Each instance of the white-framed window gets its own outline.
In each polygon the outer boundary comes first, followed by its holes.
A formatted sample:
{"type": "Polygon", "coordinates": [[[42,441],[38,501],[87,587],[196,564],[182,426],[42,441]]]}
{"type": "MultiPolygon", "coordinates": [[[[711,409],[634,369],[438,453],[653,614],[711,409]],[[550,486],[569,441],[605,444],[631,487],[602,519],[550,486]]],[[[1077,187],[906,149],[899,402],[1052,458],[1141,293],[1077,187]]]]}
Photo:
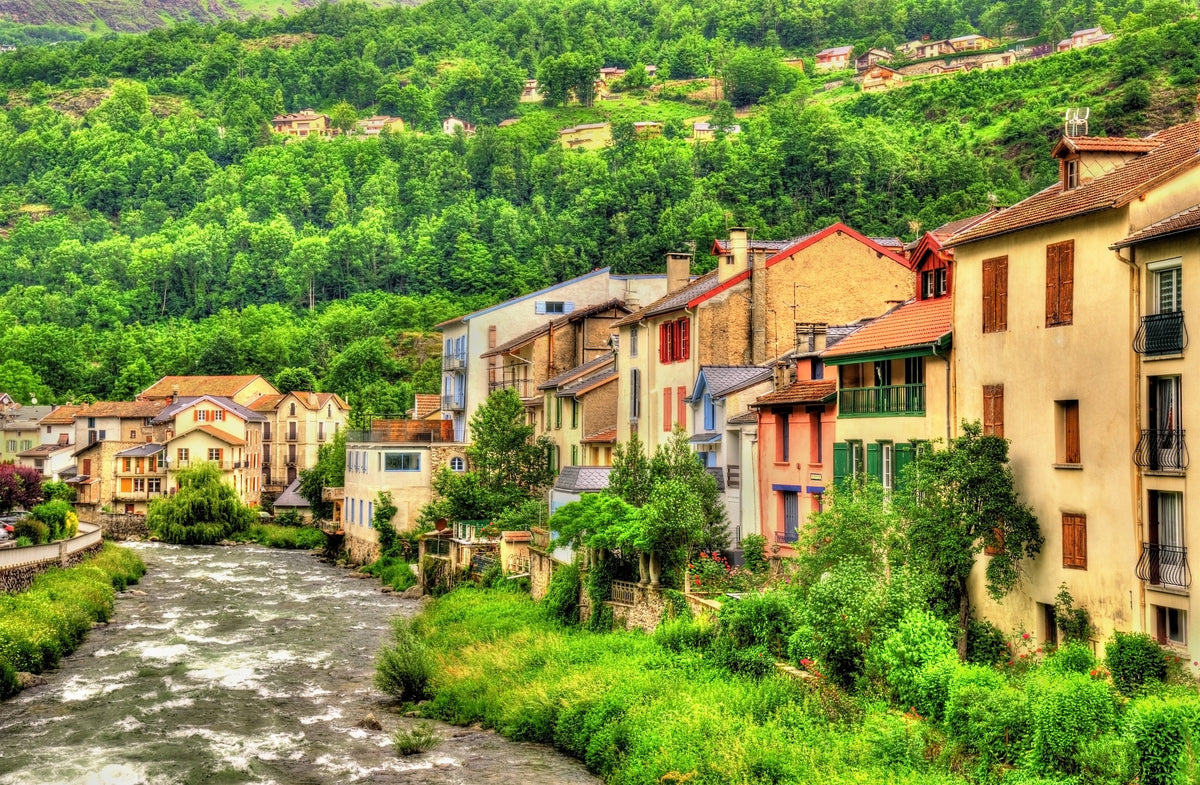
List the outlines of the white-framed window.
{"type": "Polygon", "coordinates": [[[220,462],[222,458],[222,448],[209,448],[207,454],[208,461],[220,462]]]}
{"type": "Polygon", "coordinates": [[[462,457],[456,456],[451,458],[450,463],[450,469],[455,472],[465,472],[465,461],[462,457]]]}
{"type": "Polygon", "coordinates": [[[630,357],[637,357],[639,349],[639,334],[640,330],[638,325],[632,325],[630,332],[630,357]]]}
{"type": "Polygon", "coordinates": [[[1148,267],[1153,277],[1153,286],[1152,293],[1154,300],[1151,306],[1158,314],[1174,313],[1182,310],[1182,278],[1181,259],[1176,258],[1159,262],[1151,263],[1148,267]]]}
{"type": "Polygon", "coordinates": [[[384,454],[384,471],[388,472],[407,471],[420,471],[421,467],[421,454],[417,452],[388,452],[384,454]]]}
{"type": "Polygon", "coordinates": [[[889,493],[893,490],[894,484],[894,468],[893,453],[894,447],[891,442],[883,442],[881,445],[881,479],[884,490],[889,493]]]}

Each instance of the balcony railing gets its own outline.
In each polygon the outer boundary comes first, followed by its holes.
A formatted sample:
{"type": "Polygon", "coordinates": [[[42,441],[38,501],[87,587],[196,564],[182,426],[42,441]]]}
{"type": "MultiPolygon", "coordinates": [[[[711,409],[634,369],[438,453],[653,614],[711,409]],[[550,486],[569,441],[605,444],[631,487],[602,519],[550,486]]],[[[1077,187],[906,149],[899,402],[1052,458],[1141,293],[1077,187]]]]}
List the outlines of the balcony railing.
{"type": "Polygon", "coordinates": [[[1133,347],[1136,352],[1148,356],[1172,355],[1181,353],[1188,343],[1183,311],[1170,312],[1143,316],[1139,329],[1134,340],[1133,347]]]}
{"type": "MultiPolygon", "coordinates": [[[[371,429],[352,429],[347,432],[347,443],[403,443],[410,442],[419,443],[452,442],[454,435],[453,421],[447,420],[413,420],[376,417],[371,420],[371,429]]],[[[289,460],[296,460],[289,455],[289,460]]]]}
{"type": "Polygon", "coordinates": [[[465,355],[444,355],[442,358],[442,370],[453,370],[465,368],[467,363],[465,355]]]}
{"type": "Polygon", "coordinates": [[[516,391],[521,398],[527,398],[535,396],[539,394],[533,384],[533,380],[527,379],[505,379],[503,380],[493,381],[489,382],[489,393],[502,389],[512,389],[516,391]]]}
{"type": "Polygon", "coordinates": [[[1178,471],[1186,469],[1190,460],[1186,446],[1185,431],[1181,429],[1159,430],[1143,430],[1132,459],[1138,467],[1155,471],[1161,470],[1178,471]]]}
{"type": "Polygon", "coordinates": [[[1135,569],[1137,577],[1154,585],[1175,588],[1188,588],[1190,584],[1190,573],[1186,556],[1186,548],[1182,547],[1155,543],[1144,543],[1141,555],[1135,569]]]}
{"type": "Polygon", "coordinates": [[[634,583],[614,580],[612,583],[612,589],[611,598],[613,602],[626,605],[634,605],[635,602],[638,585],[634,583]]]}
{"type": "Polygon", "coordinates": [[[798,532],[794,531],[790,531],[788,532],[776,532],[775,534],[777,543],[782,544],[790,544],[798,541],[798,532]]]}
{"type": "Polygon", "coordinates": [[[839,416],[889,416],[894,415],[921,416],[925,415],[925,384],[905,384],[875,387],[846,388],[839,391],[839,416]]]}
{"type": "Polygon", "coordinates": [[[114,500],[119,501],[146,501],[167,496],[168,494],[163,490],[153,491],[138,490],[124,491],[118,490],[113,493],[114,500]]]}
{"type": "Polygon", "coordinates": [[[462,411],[465,407],[465,395],[442,395],[442,401],[441,408],[446,411],[462,411]]]}
{"type": "Polygon", "coordinates": [[[540,549],[544,551],[548,549],[550,541],[550,531],[536,527],[531,527],[531,546],[540,549]]]}

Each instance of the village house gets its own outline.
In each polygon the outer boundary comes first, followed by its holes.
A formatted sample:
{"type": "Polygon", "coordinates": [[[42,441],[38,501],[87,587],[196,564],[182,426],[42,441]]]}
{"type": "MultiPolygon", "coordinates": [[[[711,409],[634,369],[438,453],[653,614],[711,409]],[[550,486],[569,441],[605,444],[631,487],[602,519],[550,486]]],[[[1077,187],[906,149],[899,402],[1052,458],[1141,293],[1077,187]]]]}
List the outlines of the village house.
{"type": "Polygon", "coordinates": [[[1200,122],[1189,122],[1141,139],[1064,137],[1053,151],[1060,168],[1059,182],[953,236],[955,303],[953,325],[956,356],[956,413],[961,419],[982,421],[985,431],[1009,439],[1012,470],[1022,499],[1033,508],[1046,539],[1039,557],[1022,565],[1023,584],[1000,604],[989,599],[982,585],[983,556],[970,584],[976,606],[1005,629],[1029,629],[1041,640],[1057,640],[1054,602],[1060,585],[1065,584],[1078,605],[1088,609],[1103,638],[1118,630],[1145,631],[1186,652],[1198,619],[1190,612],[1187,561],[1188,481],[1182,424],[1187,411],[1181,391],[1188,364],[1181,325],[1185,302],[1180,272],[1192,255],[1170,230],[1147,229],[1195,206],[1200,122]]]}
{"type": "Polygon", "coordinates": [[[74,413],[83,407],[70,405],[53,407],[52,411],[39,421],[40,432],[39,436],[40,442],[35,446],[17,453],[16,464],[34,468],[47,480],[57,481],[73,474],[74,462],[71,456],[74,451],[74,413]]]}
{"type": "Polygon", "coordinates": [[[438,394],[419,394],[414,394],[414,407],[407,412],[408,418],[418,420],[442,420],[441,399],[438,394]]]}
{"type": "Polygon", "coordinates": [[[245,406],[260,396],[270,394],[276,395],[280,392],[268,381],[260,375],[235,375],[213,376],[196,375],[198,376],[165,376],[138,394],[135,400],[144,401],[163,401],[170,402],[179,397],[193,397],[208,395],[226,398],[245,406]]]}
{"type": "Polygon", "coordinates": [[[882,91],[899,86],[903,83],[903,75],[895,69],[881,63],[874,65],[867,69],[862,78],[861,87],[864,92],[882,91]]]}
{"type": "Polygon", "coordinates": [[[526,79],[519,102],[524,103],[529,103],[542,101],[543,97],[539,90],[537,79],[526,79]]]}
{"type": "Polygon", "coordinates": [[[846,45],[824,49],[815,55],[815,68],[819,71],[828,71],[843,70],[850,67],[850,59],[854,46],[846,45]]]}
{"type": "Polygon", "coordinates": [[[271,120],[274,133],[303,138],[310,136],[330,137],[335,132],[331,125],[330,119],[327,115],[317,113],[310,109],[304,109],[297,113],[278,115],[271,120]]]}
{"type": "Polygon", "coordinates": [[[956,52],[967,52],[976,51],[993,47],[995,44],[992,40],[984,36],[977,34],[970,34],[949,39],[949,42],[956,52]]]}
{"type": "Polygon", "coordinates": [[[307,391],[296,391],[283,394],[264,394],[252,400],[247,408],[263,416],[261,462],[263,487],[278,493],[296,479],[299,473],[316,465],[320,446],[328,442],[345,426],[350,407],[341,397],[334,393],[318,393],[307,391]]]}
{"type": "Polygon", "coordinates": [[[559,133],[559,142],[566,149],[598,150],[608,146],[612,143],[611,124],[607,122],[584,124],[561,129],[559,133]]]}
{"type": "Polygon", "coordinates": [[[899,46],[898,50],[904,54],[910,59],[917,60],[933,57],[955,54],[957,50],[949,39],[933,40],[912,40],[899,46]]]}
{"type": "Polygon", "coordinates": [[[53,412],[53,407],[48,405],[33,405],[27,406],[13,405],[0,412],[0,463],[16,463],[19,454],[32,449],[43,442],[41,436],[42,430],[41,420],[53,412]]]}
{"type": "Polygon", "coordinates": [[[617,401],[617,376],[614,357],[611,351],[538,385],[546,394],[546,426],[544,432],[553,442],[552,466],[560,471],[550,495],[550,509],[552,513],[565,503],[578,500],[582,493],[602,490],[606,485],[616,437],[617,401]]]}
{"type": "Polygon", "coordinates": [[[355,128],[357,134],[365,136],[378,136],[385,130],[393,134],[404,130],[405,126],[403,118],[383,115],[378,115],[365,119],[356,121],[355,128]]]}
{"type": "Polygon", "coordinates": [[[1101,27],[1096,27],[1073,32],[1069,38],[1059,41],[1056,48],[1058,52],[1062,52],[1107,42],[1115,38],[1114,34],[1106,34],[1101,27]]]}
{"type": "Polygon", "coordinates": [[[741,126],[737,124],[730,125],[723,128],[718,127],[706,122],[697,122],[693,124],[693,141],[698,142],[707,142],[714,139],[718,130],[727,135],[737,134],[741,133],[741,126]]]}
{"type": "Polygon", "coordinates": [[[76,507],[82,517],[103,510],[125,509],[126,501],[117,501],[114,496],[119,486],[117,454],[127,449],[148,443],[159,443],[165,437],[166,429],[153,421],[168,404],[164,400],[99,402],[82,407],[73,414],[75,433],[73,439],[75,447],[72,457],[76,467],[75,477],[67,479],[77,490],[76,507]]]}
{"type": "Polygon", "coordinates": [[[872,67],[878,62],[885,62],[893,59],[893,54],[887,50],[879,48],[871,48],[855,59],[855,69],[860,74],[872,67]]]}
{"type": "Polygon", "coordinates": [[[215,465],[220,471],[222,481],[234,488],[243,502],[250,505],[258,505],[263,485],[262,457],[263,429],[269,418],[228,398],[211,395],[180,397],[168,404],[150,421],[150,425],[164,428],[165,463],[171,492],[177,487],[177,472],[204,463],[215,465]]]}
{"type": "Polygon", "coordinates": [[[475,135],[476,129],[476,125],[453,116],[450,116],[442,121],[442,129],[444,134],[453,136],[460,130],[467,136],[475,135]]]}

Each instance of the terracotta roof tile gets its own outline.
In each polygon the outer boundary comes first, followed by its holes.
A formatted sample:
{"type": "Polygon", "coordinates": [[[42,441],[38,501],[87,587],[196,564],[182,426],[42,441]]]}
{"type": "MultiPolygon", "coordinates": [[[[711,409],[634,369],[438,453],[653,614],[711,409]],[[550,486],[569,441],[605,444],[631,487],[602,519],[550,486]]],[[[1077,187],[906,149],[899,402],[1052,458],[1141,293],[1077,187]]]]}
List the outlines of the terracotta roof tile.
{"type": "Polygon", "coordinates": [[[64,405],[56,408],[48,415],[42,418],[39,422],[43,425],[68,425],[73,424],[75,415],[85,407],[74,405],[64,405]]]}
{"type": "Polygon", "coordinates": [[[836,393],[837,383],[833,380],[800,380],[778,391],[761,396],[750,406],[759,407],[780,404],[793,404],[816,403],[836,393]]]}
{"type": "Polygon", "coordinates": [[[97,402],[83,407],[75,413],[75,417],[110,417],[133,418],[152,418],[161,412],[167,405],[167,400],[155,400],[143,401],[119,401],[97,402]]]}
{"type": "Polygon", "coordinates": [[[230,397],[261,377],[257,375],[228,375],[226,376],[165,376],[138,395],[139,399],[168,398],[173,394],[189,397],[207,395],[230,397]]]}
{"type": "Polygon", "coordinates": [[[581,439],[581,443],[615,443],[617,436],[617,428],[614,426],[609,428],[590,434],[581,439]]]}
{"type": "Polygon", "coordinates": [[[436,394],[416,394],[414,397],[414,419],[423,419],[432,414],[440,410],[441,404],[440,396],[436,394]]]}
{"type": "Polygon", "coordinates": [[[1152,137],[1133,138],[1115,137],[1063,137],[1061,141],[1063,145],[1079,151],[1120,152],[1131,152],[1140,153],[1149,152],[1159,147],[1164,143],[1160,140],[1152,137]]]}
{"type": "Polygon", "coordinates": [[[952,298],[943,297],[934,299],[910,301],[888,312],[841,341],[836,347],[825,352],[824,356],[827,360],[842,357],[888,351],[931,344],[951,332],[952,298]]]}
{"type": "Polygon", "coordinates": [[[1006,209],[1000,211],[978,224],[950,238],[946,245],[950,247],[988,238],[1105,209],[1124,206],[1157,183],[1170,179],[1200,161],[1197,151],[1200,122],[1193,121],[1163,130],[1148,138],[1159,143],[1153,149],[1106,175],[1069,190],[1063,190],[1061,181],[1006,209]]]}
{"type": "Polygon", "coordinates": [[[747,411],[728,418],[726,422],[729,425],[733,425],[756,424],[758,417],[757,412],[753,411],[747,411]]]}
{"type": "Polygon", "coordinates": [[[662,298],[614,323],[614,328],[630,324],[634,324],[646,318],[676,310],[685,307],[692,299],[708,292],[720,285],[718,270],[714,270],[697,278],[681,289],[662,298]]]}
{"type": "Polygon", "coordinates": [[[261,413],[263,412],[274,411],[287,395],[285,394],[266,394],[257,398],[248,404],[248,408],[253,411],[261,413]]]}
{"type": "Polygon", "coordinates": [[[211,425],[206,425],[199,426],[188,433],[198,430],[233,446],[245,446],[246,442],[243,438],[237,437],[211,425]]]}
{"type": "Polygon", "coordinates": [[[1200,228],[1200,205],[1195,205],[1182,211],[1143,228],[1110,247],[1114,249],[1128,246],[1151,239],[1159,238],[1186,231],[1200,228]]]}

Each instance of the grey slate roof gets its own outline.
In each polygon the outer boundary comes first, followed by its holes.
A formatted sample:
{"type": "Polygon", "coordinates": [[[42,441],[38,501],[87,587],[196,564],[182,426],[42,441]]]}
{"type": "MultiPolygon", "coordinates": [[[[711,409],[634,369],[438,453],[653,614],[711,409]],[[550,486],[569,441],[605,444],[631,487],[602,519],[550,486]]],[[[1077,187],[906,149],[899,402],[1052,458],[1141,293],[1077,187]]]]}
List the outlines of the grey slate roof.
{"type": "Polygon", "coordinates": [[[575,466],[567,466],[562,469],[554,485],[554,489],[571,492],[597,492],[607,489],[611,467],[575,466]]]}
{"type": "Polygon", "coordinates": [[[146,443],[118,452],[115,457],[146,457],[157,454],[165,449],[165,445],[157,443],[146,443]]]}
{"type": "Polygon", "coordinates": [[[614,362],[613,354],[605,353],[600,356],[555,376],[540,384],[537,389],[542,390],[555,389],[563,384],[579,378],[614,362]]]}
{"type": "Polygon", "coordinates": [[[151,421],[152,424],[162,424],[171,422],[178,413],[185,410],[197,402],[203,400],[217,405],[236,414],[248,422],[269,422],[267,417],[225,397],[204,395],[195,397],[181,397],[158,413],[151,421]]]}
{"type": "Polygon", "coordinates": [[[40,420],[49,415],[55,407],[47,405],[29,405],[10,410],[0,420],[5,430],[39,430],[40,420]]]}
{"type": "Polygon", "coordinates": [[[614,327],[636,323],[648,317],[676,310],[683,307],[693,299],[712,290],[720,284],[718,270],[714,270],[696,279],[676,292],[669,294],[640,310],[614,323],[614,327]]]}
{"type": "Polygon", "coordinates": [[[300,479],[296,478],[274,501],[274,507],[299,507],[308,508],[311,506],[307,499],[299,494],[300,479]]]}
{"type": "Polygon", "coordinates": [[[710,394],[715,398],[720,398],[730,393],[762,381],[772,378],[772,369],[758,366],[737,366],[703,365],[699,371],[703,374],[710,394]]]}
{"type": "Polygon", "coordinates": [[[616,369],[611,367],[603,371],[592,374],[565,386],[556,393],[556,397],[569,397],[588,390],[618,377],[616,369]]]}

